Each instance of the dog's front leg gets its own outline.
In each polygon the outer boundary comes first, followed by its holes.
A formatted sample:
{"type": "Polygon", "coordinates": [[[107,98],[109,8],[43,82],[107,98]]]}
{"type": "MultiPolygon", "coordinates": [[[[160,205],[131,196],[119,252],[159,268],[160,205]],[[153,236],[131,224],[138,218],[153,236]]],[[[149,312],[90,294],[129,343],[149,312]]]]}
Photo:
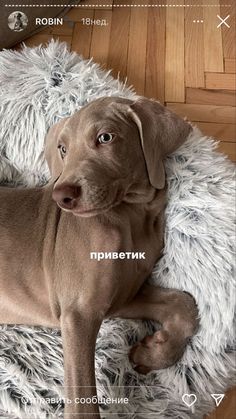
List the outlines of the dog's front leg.
{"type": "Polygon", "coordinates": [[[101,323],[102,319],[98,319],[97,313],[86,312],[86,313],[73,310],[66,310],[61,317],[61,327],[63,343],[64,361],[64,371],[65,377],[64,381],[65,391],[65,419],[85,419],[89,418],[96,419],[100,418],[97,400],[95,377],[95,369],[94,365],[95,359],[95,349],[96,339],[101,323]]]}
{"type": "Polygon", "coordinates": [[[147,336],[133,347],[130,353],[130,359],[135,365],[136,370],[144,374],[156,369],[163,369],[175,364],[182,356],[190,337],[197,331],[199,326],[198,311],[194,298],[188,294],[177,290],[167,289],[144,284],[132,301],[127,303],[114,313],[113,311],[112,317],[119,317],[137,319],[148,319],[156,321],[162,324],[162,328],[156,331],[153,335],[147,336]]]}

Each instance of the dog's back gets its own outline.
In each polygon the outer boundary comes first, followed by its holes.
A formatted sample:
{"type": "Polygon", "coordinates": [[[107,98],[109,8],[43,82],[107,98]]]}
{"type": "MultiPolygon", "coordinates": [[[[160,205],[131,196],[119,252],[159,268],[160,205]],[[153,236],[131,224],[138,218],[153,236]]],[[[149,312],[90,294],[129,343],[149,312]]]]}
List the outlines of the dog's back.
{"type": "Polygon", "coordinates": [[[46,227],[50,214],[51,206],[57,207],[50,200],[46,200],[49,204],[45,206],[45,196],[44,189],[20,189],[0,187],[0,264],[1,268],[0,273],[0,323],[7,323],[42,324],[45,320],[47,326],[50,315],[48,297],[48,291],[46,286],[42,264],[42,256],[46,227]]]}

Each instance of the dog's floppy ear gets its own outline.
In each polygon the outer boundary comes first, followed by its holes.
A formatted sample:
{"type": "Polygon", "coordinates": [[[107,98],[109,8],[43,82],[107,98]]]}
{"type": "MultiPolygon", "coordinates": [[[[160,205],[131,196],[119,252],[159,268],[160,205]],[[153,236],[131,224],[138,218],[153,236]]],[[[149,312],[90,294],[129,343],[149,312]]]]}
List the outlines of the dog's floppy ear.
{"type": "Polygon", "coordinates": [[[64,118],[50,128],[46,136],[45,141],[45,148],[44,152],[46,160],[48,164],[51,175],[52,176],[51,180],[54,181],[59,177],[62,171],[63,167],[63,165],[58,148],[58,143],[59,135],[61,132],[68,118],[64,118]]]}
{"type": "Polygon", "coordinates": [[[174,113],[169,110],[158,102],[152,99],[148,99],[141,97],[138,100],[131,104],[128,113],[136,124],[138,128],[150,182],[156,189],[162,189],[165,185],[165,172],[163,160],[166,156],[176,150],[187,138],[192,128],[190,124],[174,113]]]}

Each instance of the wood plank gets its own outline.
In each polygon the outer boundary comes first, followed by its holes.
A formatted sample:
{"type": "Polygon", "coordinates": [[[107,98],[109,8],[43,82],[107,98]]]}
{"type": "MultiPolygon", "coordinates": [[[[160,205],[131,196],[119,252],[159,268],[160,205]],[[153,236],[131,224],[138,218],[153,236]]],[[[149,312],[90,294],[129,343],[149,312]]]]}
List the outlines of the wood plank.
{"type": "MultiPolygon", "coordinates": [[[[112,69],[112,74],[115,78],[119,74],[121,79],[125,81],[127,74],[127,67],[128,45],[129,35],[130,13],[130,9],[122,8],[113,8],[112,13],[111,32],[107,66],[112,69]]],[[[115,0],[113,4],[125,4],[127,0],[115,0]]]]}
{"type": "Polygon", "coordinates": [[[204,105],[191,104],[171,103],[167,103],[168,108],[180,115],[180,116],[185,117],[185,116],[191,121],[209,122],[224,123],[235,124],[235,116],[236,108],[234,107],[226,106],[204,105]]]}
{"type": "Polygon", "coordinates": [[[186,103],[193,104],[205,104],[218,105],[235,106],[236,104],[236,95],[234,91],[224,90],[213,90],[201,89],[187,88],[186,91],[186,103]]]}
{"type": "Polygon", "coordinates": [[[233,419],[235,418],[236,406],[236,387],[234,387],[234,388],[226,392],[225,397],[221,403],[218,408],[216,408],[212,414],[204,416],[204,419],[233,419]]]}
{"type": "Polygon", "coordinates": [[[230,1],[220,0],[221,8],[221,12],[220,14],[222,18],[224,18],[229,15],[230,15],[226,22],[227,22],[230,27],[230,28],[224,25],[221,26],[222,35],[223,41],[223,53],[225,58],[236,58],[236,41],[235,43],[236,35],[236,28],[235,24],[236,14],[236,5],[235,1],[230,1]],[[228,4],[228,7],[224,7],[223,5],[225,5],[228,4]]]}
{"type": "MultiPolygon", "coordinates": [[[[131,8],[130,15],[129,42],[128,48],[127,71],[127,75],[128,83],[134,86],[134,88],[139,95],[144,95],[145,87],[146,54],[147,31],[148,13],[147,8],[131,8]]],[[[143,0],[132,0],[131,4],[143,4],[143,0]]]]}
{"type": "Polygon", "coordinates": [[[94,19],[102,20],[106,21],[106,26],[99,26],[97,25],[93,26],[91,45],[90,52],[90,56],[93,57],[94,61],[99,63],[102,66],[106,67],[107,65],[109,48],[110,38],[111,25],[112,11],[106,10],[95,10],[94,19]]]}
{"type": "Polygon", "coordinates": [[[236,88],[236,83],[235,74],[217,73],[210,73],[206,72],[205,75],[205,84],[207,89],[216,89],[235,90],[236,88]]]}
{"type": "Polygon", "coordinates": [[[72,47],[71,45],[72,50],[80,54],[86,59],[90,58],[90,50],[92,34],[93,26],[91,25],[83,25],[81,19],[87,17],[88,17],[93,20],[94,16],[94,11],[92,10],[82,10],[78,9],[76,15],[78,20],[75,24],[73,34],[72,43],[72,47]]]}
{"type": "Polygon", "coordinates": [[[61,35],[55,35],[55,36],[48,34],[44,34],[38,33],[40,34],[36,34],[25,40],[24,41],[25,45],[29,47],[33,47],[37,46],[41,44],[44,46],[49,43],[52,39],[58,40],[61,42],[66,42],[70,51],[71,47],[71,36],[61,35]]]}
{"type": "Polygon", "coordinates": [[[236,73],[236,59],[231,59],[227,58],[224,60],[225,64],[225,72],[228,73],[236,73]]]}
{"type": "MultiPolygon", "coordinates": [[[[166,77],[165,82],[165,101],[170,102],[184,102],[185,98],[184,63],[184,8],[177,8],[167,7],[166,12],[166,47],[165,70],[166,77]]],[[[172,0],[167,2],[170,4],[175,4],[175,0],[172,0]]]]}
{"type": "Polygon", "coordinates": [[[55,25],[51,27],[51,33],[54,35],[62,35],[71,36],[73,35],[74,23],[75,22],[69,21],[68,22],[66,15],[64,18],[63,25],[55,25]]]}
{"type": "Polygon", "coordinates": [[[81,22],[81,19],[86,17],[93,18],[90,16],[93,16],[93,11],[90,12],[92,13],[87,14],[87,10],[76,8],[71,8],[69,12],[65,15],[66,19],[70,22],[81,22]]]}
{"type": "Polygon", "coordinates": [[[197,122],[197,125],[199,128],[205,135],[214,137],[215,138],[224,142],[235,142],[236,140],[236,125],[234,124],[215,123],[205,122],[197,122]]]}
{"type": "MultiPolygon", "coordinates": [[[[220,142],[217,148],[217,150],[227,155],[232,161],[236,161],[236,144],[231,142],[220,142]]],[[[224,417],[225,419],[225,416],[224,417]]]]}
{"type": "Polygon", "coordinates": [[[215,0],[214,4],[219,6],[215,7],[203,7],[203,18],[204,22],[203,26],[204,30],[204,51],[205,71],[212,72],[223,72],[224,70],[223,63],[223,54],[222,39],[221,28],[217,28],[217,24],[221,21],[216,17],[221,14],[220,10],[219,0],[215,0]]]}
{"type": "MultiPolygon", "coordinates": [[[[165,99],[165,30],[165,19],[166,13],[165,8],[150,8],[148,11],[148,24],[147,39],[146,62],[145,89],[145,96],[158,99],[160,102],[164,103],[165,99]]],[[[156,4],[156,0],[150,0],[148,4],[156,4]]]]}
{"type": "Polygon", "coordinates": [[[185,8],[185,86],[190,87],[204,87],[205,80],[204,77],[204,51],[203,28],[203,24],[193,22],[194,19],[203,19],[203,12],[202,7],[198,7],[197,10],[193,7],[188,7],[190,8],[185,8]]]}

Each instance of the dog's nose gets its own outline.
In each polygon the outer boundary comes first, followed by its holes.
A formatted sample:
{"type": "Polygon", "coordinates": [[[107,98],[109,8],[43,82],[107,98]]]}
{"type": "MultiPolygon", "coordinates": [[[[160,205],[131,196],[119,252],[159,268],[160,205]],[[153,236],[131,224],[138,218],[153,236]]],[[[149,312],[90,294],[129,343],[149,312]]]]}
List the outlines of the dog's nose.
{"type": "Polygon", "coordinates": [[[73,185],[67,184],[63,184],[58,186],[53,190],[52,197],[60,206],[61,207],[65,209],[72,209],[75,207],[77,200],[80,196],[81,190],[80,186],[73,185]]]}

